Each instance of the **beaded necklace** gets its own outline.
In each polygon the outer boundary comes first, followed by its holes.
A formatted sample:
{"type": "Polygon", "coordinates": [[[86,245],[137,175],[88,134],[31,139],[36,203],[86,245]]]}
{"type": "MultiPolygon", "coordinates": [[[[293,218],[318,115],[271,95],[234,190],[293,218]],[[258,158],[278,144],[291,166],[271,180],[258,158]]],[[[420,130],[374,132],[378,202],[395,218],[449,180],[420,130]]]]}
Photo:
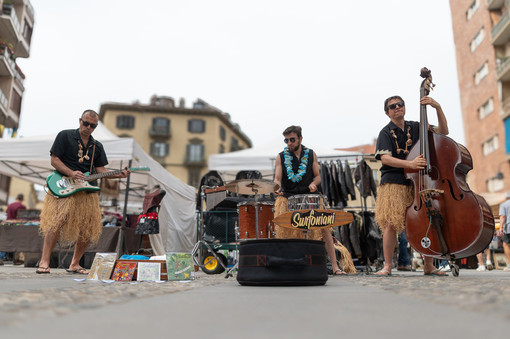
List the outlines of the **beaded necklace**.
{"type": "Polygon", "coordinates": [[[400,148],[398,143],[396,134],[395,134],[394,130],[390,130],[391,133],[394,139],[396,144],[397,150],[396,149],[397,154],[400,154],[401,150],[404,154],[409,154],[408,147],[412,145],[412,141],[410,132],[411,128],[409,125],[407,128],[407,138],[408,138],[405,144],[405,149],[400,148]]]}
{"type": "Polygon", "coordinates": [[[89,150],[87,147],[86,153],[87,154],[83,155],[83,147],[81,143],[79,142],[78,141],[79,148],[78,155],[79,159],[79,163],[83,163],[85,158],[85,160],[89,160],[88,152],[89,150]]]}
{"type": "Polygon", "coordinates": [[[287,174],[288,179],[294,182],[300,182],[305,174],[308,162],[309,149],[306,148],[303,156],[300,163],[297,174],[294,173],[292,167],[292,157],[287,146],[284,150],[284,164],[286,168],[287,174]]]}

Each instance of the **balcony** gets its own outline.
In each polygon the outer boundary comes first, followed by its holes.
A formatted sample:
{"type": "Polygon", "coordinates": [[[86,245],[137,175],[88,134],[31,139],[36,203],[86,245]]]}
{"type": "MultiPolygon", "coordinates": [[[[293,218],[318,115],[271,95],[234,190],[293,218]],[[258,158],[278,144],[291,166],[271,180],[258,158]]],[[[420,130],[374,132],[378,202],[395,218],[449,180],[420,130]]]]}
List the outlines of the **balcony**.
{"type": "Polygon", "coordinates": [[[204,156],[193,156],[187,155],[184,162],[184,165],[188,166],[203,167],[207,166],[207,164],[206,160],[204,156]]]}
{"type": "Polygon", "coordinates": [[[2,89],[0,89],[0,106],[3,110],[5,114],[6,115],[8,111],[8,100],[2,89]]]}
{"type": "Polygon", "coordinates": [[[15,71],[16,67],[15,61],[12,58],[12,52],[11,48],[5,45],[0,43],[0,76],[12,77],[15,71]]]}
{"type": "Polygon", "coordinates": [[[29,57],[30,41],[32,32],[33,20],[30,16],[34,14],[30,12],[31,7],[26,6],[22,7],[17,5],[17,9],[16,11],[13,5],[4,3],[2,6],[0,16],[0,30],[3,32],[2,37],[13,44],[14,54],[19,57],[29,57]],[[17,10],[24,15],[22,24],[19,19],[18,20],[17,10]]]}
{"type": "Polygon", "coordinates": [[[170,129],[167,127],[163,128],[159,127],[154,127],[153,125],[149,131],[149,135],[154,138],[170,138],[171,136],[170,129]]]}
{"type": "Polygon", "coordinates": [[[510,56],[508,56],[504,58],[499,60],[499,64],[497,65],[496,72],[497,80],[503,82],[510,81],[510,56]]]}
{"type": "Polygon", "coordinates": [[[500,9],[504,6],[505,2],[505,0],[486,0],[486,5],[488,10],[496,10],[500,9]]]}
{"type": "Polygon", "coordinates": [[[23,93],[24,89],[24,86],[23,81],[24,83],[25,76],[19,67],[16,65],[15,69],[14,74],[15,83],[19,86],[19,88],[23,93]]]}
{"type": "Polygon", "coordinates": [[[496,46],[505,45],[510,39],[510,16],[507,10],[502,16],[495,26],[491,29],[491,43],[496,46]]]}

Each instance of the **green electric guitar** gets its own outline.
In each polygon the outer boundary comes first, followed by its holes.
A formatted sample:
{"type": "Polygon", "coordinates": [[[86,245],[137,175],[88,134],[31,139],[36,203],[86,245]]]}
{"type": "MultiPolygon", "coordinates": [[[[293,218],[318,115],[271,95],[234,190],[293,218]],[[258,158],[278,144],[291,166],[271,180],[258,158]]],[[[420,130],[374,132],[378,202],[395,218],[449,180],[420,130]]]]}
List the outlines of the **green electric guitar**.
{"type": "MultiPolygon", "coordinates": [[[[60,197],[66,197],[81,191],[100,191],[100,187],[89,184],[90,181],[122,173],[123,170],[116,170],[102,173],[92,174],[91,176],[89,172],[84,173],[86,179],[82,181],[78,181],[63,175],[59,172],[55,171],[48,176],[46,180],[47,186],[50,192],[54,195],[60,197]]],[[[149,167],[136,167],[130,169],[131,172],[140,171],[150,171],[149,167]]]]}

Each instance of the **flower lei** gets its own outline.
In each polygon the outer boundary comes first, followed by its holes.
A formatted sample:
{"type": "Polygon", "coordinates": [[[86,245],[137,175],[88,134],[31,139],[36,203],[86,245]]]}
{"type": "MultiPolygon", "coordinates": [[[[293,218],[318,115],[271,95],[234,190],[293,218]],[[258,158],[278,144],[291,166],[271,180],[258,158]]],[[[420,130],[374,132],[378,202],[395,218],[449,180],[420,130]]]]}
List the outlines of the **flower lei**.
{"type": "Polygon", "coordinates": [[[305,174],[308,162],[309,149],[307,148],[305,149],[303,157],[301,158],[301,162],[299,166],[297,174],[293,173],[292,162],[292,157],[287,146],[284,150],[284,163],[287,173],[288,179],[294,182],[300,182],[305,174]]]}

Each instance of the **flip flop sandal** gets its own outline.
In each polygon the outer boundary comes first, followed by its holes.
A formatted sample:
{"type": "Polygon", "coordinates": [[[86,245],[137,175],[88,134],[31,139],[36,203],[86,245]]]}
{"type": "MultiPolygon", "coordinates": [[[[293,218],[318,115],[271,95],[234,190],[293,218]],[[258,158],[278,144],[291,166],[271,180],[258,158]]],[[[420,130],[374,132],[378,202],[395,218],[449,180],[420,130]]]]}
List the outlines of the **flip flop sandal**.
{"type": "Polygon", "coordinates": [[[89,272],[85,269],[81,267],[73,270],[67,269],[65,270],[69,273],[77,274],[88,275],[89,272]]]}
{"type": "Polygon", "coordinates": [[[50,268],[48,267],[39,267],[36,271],[37,274],[49,274],[50,272],[50,268]]]}
{"type": "Polygon", "coordinates": [[[391,273],[391,272],[385,269],[382,269],[380,270],[373,275],[379,276],[383,276],[385,277],[393,275],[391,273]]]}

